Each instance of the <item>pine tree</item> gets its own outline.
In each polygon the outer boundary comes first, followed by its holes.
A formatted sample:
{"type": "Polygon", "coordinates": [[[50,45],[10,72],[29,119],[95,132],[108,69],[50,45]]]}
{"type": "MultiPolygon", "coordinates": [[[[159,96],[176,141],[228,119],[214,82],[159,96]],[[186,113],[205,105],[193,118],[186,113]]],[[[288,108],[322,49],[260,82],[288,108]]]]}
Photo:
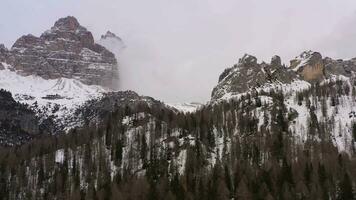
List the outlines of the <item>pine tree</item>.
{"type": "Polygon", "coordinates": [[[352,123],[352,136],[354,141],[356,141],[356,123],[352,123]]]}
{"type": "Polygon", "coordinates": [[[348,174],[346,173],[345,172],[343,180],[340,182],[339,187],[339,192],[337,198],[339,200],[351,200],[355,199],[353,195],[352,183],[348,174]]]}

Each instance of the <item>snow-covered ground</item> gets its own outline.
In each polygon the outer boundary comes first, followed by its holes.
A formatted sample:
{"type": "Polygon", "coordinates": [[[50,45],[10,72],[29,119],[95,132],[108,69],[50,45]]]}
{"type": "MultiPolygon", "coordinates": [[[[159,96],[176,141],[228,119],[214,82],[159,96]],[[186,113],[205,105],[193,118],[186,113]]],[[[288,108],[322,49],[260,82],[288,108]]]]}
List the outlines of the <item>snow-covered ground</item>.
{"type": "Polygon", "coordinates": [[[167,106],[177,109],[179,111],[186,113],[192,113],[194,112],[202,106],[203,104],[198,103],[194,102],[190,103],[166,103],[167,106]]]}
{"type": "MultiPolygon", "coordinates": [[[[334,127],[330,138],[339,151],[347,152],[351,152],[354,145],[352,142],[352,125],[356,120],[356,106],[355,99],[350,95],[339,96],[340,105],[331,106],[331,97],[326,97],[326,116],[323,116],[322,111],[322,106],[320,100],[314,100],[310,96],[310,101],[315,108],[315,113],[319,122],[326,122],[328,125],[334,127]]],[[[256,91],[260,92],[262,91],[267,92],[273,89],[277,91],[279,90],[283,91],[285,98],[285,104],[288,110],[292,109],[298,113],[298,115],[290,125],[290,129],[294,135],[298,142],[302,143],[306,141],[308,137],[308,132],[310,116],[310,111],[303,101],[303,105],[298,105],[297,98],[297,93],[306,90],[312,86],[308,82],[300,80],[296,80],[289,84],[276,83],[270,84],[266,84],[260,87],[245,93],[225,93],[223,97],[217,100],[210,102],[215,104],[221,101],[227,101],[230,99],[238,99],[243,95],[256,91]]],[[[341,75],[337,76],[332,76],[320,83],[321,85],[329,83],[331,81],[335,82],[335,81],[340,80],[347,84],[352,88],[350,78],[341,75]]],[[[263,112],[257,110],[257,117],[259,120],[259,125],[263,124],[263,112]]],[[[262,102],[271,103],[271,101],[260,95],[262,102]]],[[[315,139],[318,139],[316,135],[315,139]]]]}
{"type": "Polygon", "coordinates": [[[62,78],[56,79],[51,79],[47,80],[35,75],[23,76],[12,69],[10,65],[2,63],[5,68],[6,69],[0,70],[0,88],[7,90],[11,92],[15,100],[33,106],[37,105],[38,109],[49,108],[48,112],[52,112],[51,108],[57,107],[60,109],[55,113],[59,117],[64,117],[67,115],[72,114],[76,107],[82,104],[87,100],[98,97],[108,90],[100,86],[91,85],[87,85],[75,79],[62,78]]]}

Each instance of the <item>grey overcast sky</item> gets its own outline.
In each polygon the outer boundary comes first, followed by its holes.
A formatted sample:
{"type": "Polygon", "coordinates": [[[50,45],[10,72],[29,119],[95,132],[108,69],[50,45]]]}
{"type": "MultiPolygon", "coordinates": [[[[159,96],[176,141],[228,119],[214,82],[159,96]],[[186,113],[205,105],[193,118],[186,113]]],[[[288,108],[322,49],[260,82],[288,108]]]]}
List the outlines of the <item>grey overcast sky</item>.
{"type": "Polygon", "coordinates": [[[70,15],[74,16],[98,38],[105,32],[110,30],[120,36],[128,47],[119,58],[121,74],[121,88],[134,90],[141,94],[148,95],[169,102],[190,102],[194,101],[203,102],[209,100],[212,87],[216,85],[219,74],[226,68],[232,66],[245,52],[254,55],[260,60],[269,61],[274,54],[280,55],[285,63],[305,50],[310,50],[320,51],[323,55],[338,58],[347,58],[356,57],[356,0],[219,0],[105,0],[1,0],[0,23],[0,42],[10,47],[16,39],[22,35],[30,33],[38,36],[44,31],[50,28],[58,18],[70,15]]]}

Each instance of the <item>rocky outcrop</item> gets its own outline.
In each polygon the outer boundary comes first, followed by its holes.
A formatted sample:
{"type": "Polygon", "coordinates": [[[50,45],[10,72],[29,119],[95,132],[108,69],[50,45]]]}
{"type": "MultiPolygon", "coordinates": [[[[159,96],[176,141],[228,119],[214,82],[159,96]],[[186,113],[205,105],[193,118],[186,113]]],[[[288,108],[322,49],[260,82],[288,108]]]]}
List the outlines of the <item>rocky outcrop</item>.
{"type": "Polygon", "coordinates": [[[239,63],[230,68],[225,69],[223,73],[219,77],[218,85],[213,89],[212,96],[212,100],[215,100],[246,92],[258,88],[264,87],[276,83],[288,84],[295,80],[306,81],[313,84],[334,76],[355,77],[356,69],[356,58],[348,60],[343,60],[339,59],[337,60],[327,57],[323,58],[320,53],[311,51],[305,51],[294,59],[290,61],[290,66],[288,67],[282,64],[281,58],[278,56],[274,56],[269,65],[263,62],[259,64],[254,56],[246,55],[238,61],[239,63]]]}
{"type": "Polygon", "coordinates": [[[340,60],[342,59],[335,60],[331,58],[327,57],[325,58],[324,59],[325,69],[325,73],[327,77],[331,76],[332,75],[342,75],[348,77],[350,77],[354,75],[356,71],[356,58],[355,58],[348,60],[340,60]]]}
{"type": "Polygon", "coordinates": [[[39,37],[28,35],[20,37],[12,47],[6,60],[10,64],[23,75],[37,75],[46,79],[67,78],[74,78],[79,80],[86,84],[93,85],[101,85],[106,87],[115,88],[118,77],[118,68],[116,59],[114,54],[101,45],[95,43],[92,33],[78,23],[77,18],[71,17],[66,17],[58,20],[51,29],[45,32],[39,37]]]}
{"type": "Polygon", "coordinates": [[[6,61],[6,56],[7,58],[8,51],[4,45],[2,44],[0,44],[0,70],[3,70],[4,68],[3,64],[2,63],[6,61]]]}
{"type": "Polygon", "coordinates": [[[2,44],[0,44],[0,62],[5,62],[6,56],[7,58],[8,51],[6,47],[2,44]]]}
{"type": "Polygon", "coordinates": [[[311,82],[317,82],[334,75],[338,76],[340,75],[344,76],[349,77],[353,76],[356,71],[356,58],[348,60],[337,59],[337,60],[327,57],[323,58],[321,54],[317,52],[308,51],[303,53],[299,56],[295,58],[297,59],[292,60],[290,67],[300,75],[302,79],[311,82]]]}
{"type": "Polygon", "coordinates": [[[324,79],[325,77],[324,69],[325,69],[324,63],[321,54],[317,52],[307,51],[301,54],[301,55],[290,61],[290,67],[301,76],[302,79],[311,82],[316,82],[324,79]]]}
{"type": "Polygon", "coordinates": [[[296,78],[296,74],[282,65],[281,60],[279,56],[274,56],[272,59],[270,64],[264,63],[258,63],[256,57],[246,54],[239,60],[238,64],[236,64],[232,67],[227,69],[220,75],[218,84],[213,90],[212,95],[212,99],[215,100],[221,98],[226,94],[236,94],[245,92],[251,89],[257,88],[262,86],[268,83],[289,83],[296,78]]]}
{"type": "Polygon", "coordinates": [[[268,83],[274,83],[272,82],[283,83],[290,83],[295,79],[297,78],[295,73],[287,68],[286,66],[282,64],[281,58],[277,55],[276,55],[272,57],[270,64],[265,65],[264,70],[266,72],[267,76],[268,83]]]}

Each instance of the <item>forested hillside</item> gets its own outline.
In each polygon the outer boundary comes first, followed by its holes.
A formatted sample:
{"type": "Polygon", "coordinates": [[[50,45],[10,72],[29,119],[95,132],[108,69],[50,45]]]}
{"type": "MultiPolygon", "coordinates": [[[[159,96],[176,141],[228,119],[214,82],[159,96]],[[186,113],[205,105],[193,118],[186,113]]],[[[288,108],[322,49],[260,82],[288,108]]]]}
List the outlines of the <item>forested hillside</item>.
{"type": "Polygon", "coordinates": [[[137,96],[131,93],[125,94],[126,99],[118,93],[110,96],[121,96],[119,103],[112,102],[110,112],[100,112],[100,102],[109,102],[107,96],[89,105],[96,105],[98,116],[88,119],[83,128],[78,128],[65,135],[43,136],[21,147],[0,149],[1,190],[0,195],[2,199],[353,199],[356,173],[354,154],[355,124],[351,128],[353,135],[344,150],[339,150],[334,138],[338,128],[328,121],[333,119],[327,115],[328,110],[341,110],[346,105],[343,99],[354,98],[354,86],[340,80],[329,82],[321,86],[316,84],[305,90],[288,94],[275,90],[246,93],[238,98],[207,104],[194,113],[183,113],[171,109],[158,101],[137,96]],[[291,98],[295,106],[307,108],[306,137],[297,137],[295,131],[299,113],[288,105],[291,98]],[[316,114],[320,109],[325,115],[320,116],[316,114]]]}

